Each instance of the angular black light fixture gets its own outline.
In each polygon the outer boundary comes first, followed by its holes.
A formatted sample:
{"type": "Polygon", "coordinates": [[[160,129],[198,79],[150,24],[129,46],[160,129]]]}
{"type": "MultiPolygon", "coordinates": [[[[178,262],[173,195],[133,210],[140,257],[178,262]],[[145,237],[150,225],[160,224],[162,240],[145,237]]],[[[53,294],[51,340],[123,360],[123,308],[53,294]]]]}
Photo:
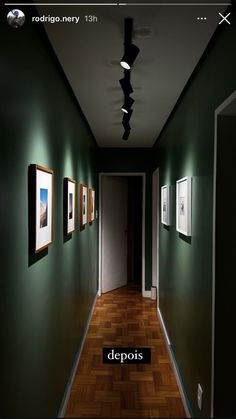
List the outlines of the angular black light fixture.
{"type": "Polygon", "coordinates": [[[126,74],[125,77],[119,80],[121,87],[125,96],[125,94],[129,95],[133,93],[133,89],[129,79],[129,76],[128,78],[126,74]]]}
{"type": "Polygon", "coordinates": [[[125,130],[125,133],[124,134],[125,138],[122,137],[122,138],[127,140],[130,133],[131,128],[129,122],[130,119],[133,112],[132,108],[131,110],[129,110],[127,114],[126,112],[123,116],[122,120],[122,124],[125,130]]]}
{"type": "Polygon", "coordinates": [[[122,107],[123,115],[122,124],[125,130],[122,139],[126,141],[130,135],[131,129],[129,122],[133,111],[131,108],[135,100],[129,96],[134,92],[132,86],[130,82],[130,70],[139,52],[139,48],[135,45],[132,42],[133,22],[133,18],[127,17],[124,22],[125,26],[124,43],[124,54],[120,62],[121,65],[124,69],[124,78],[119,80],[122,89],[124,94],[124,103],[122,107]]]}
{"type": "Polygon", "coordinates": [[[123,115],[122,122],[129,122],[130,119],[133,112],[133,110],[131,109],[127,112],[129,113],[124,113],[123,115]]]}
{"type": "Polygon", "coordinates": [[[122,121],[122,124],[125,130],[126,131],[130,131],[131,129],[130,125],[128,121],[122,121]]]}
{"type": "Polygon", "coordinates": [[[127,141],[130,134],[130,130],[126,130],[123,135],[122,139],[126,141],[127,141]]]}
{"type": "Polygon", "coordinates": [[[129,70],[130,70],[140,50],[139,49],[136,45],[132,44],[130,44],[130,45],[126,47],[125,53],[120,62],[120,64],[124,69],[129,70]]]}
{"type": "Polygon", "coordinates": [[[128,113],[131,109],[132,106],[134,102],[134,99],[130,98],[132,97],[126,96],[125,97],[125,101],[121,109],[124,113],[128,114],[128,113]]]}

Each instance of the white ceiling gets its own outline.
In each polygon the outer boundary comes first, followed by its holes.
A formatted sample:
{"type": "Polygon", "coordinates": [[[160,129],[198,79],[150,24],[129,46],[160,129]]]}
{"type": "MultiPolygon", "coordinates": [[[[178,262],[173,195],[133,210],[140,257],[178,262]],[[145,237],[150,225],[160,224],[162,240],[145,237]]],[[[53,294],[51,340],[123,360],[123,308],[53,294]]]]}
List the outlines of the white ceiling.
{"type": "Polygon", "coordinates": [[[39,6],[40,14],[48,14],[62,16],[80,16],[80,24],[44,24],[49,38],[82,109],[87,119],[97,142],[100,147],[150,147],[154,144],[184,87],[207,45],[220,20],[218,13],[223,13],[227,6],[92,6],[60,6],[48,7],[39,6]],[[131,134],[127,142],[121,139],[124,131],[122,124],[122,112],[120,108],[123,103],[123,94],[118,80],[123,77],[123,71],[119,63],[123,53],[124,31],[124,17],[134,17],[134,31],[133,42],[140,48],[140,52],[136,60],[131,73],[131,81],[134,91],[132,96],[135,100],[133,107],[134,111],[130,121],[131,129],[131,134]],[[98,23],[85,23],[84,16],[89,14],[98,16],[98,23]],[[147,37],[140,37],[139,32],[145,32],[139,28],[148,29],[151,34],[147,37]],[[197,17],[207,17],[207,20],[198,20],[197,17]]]}

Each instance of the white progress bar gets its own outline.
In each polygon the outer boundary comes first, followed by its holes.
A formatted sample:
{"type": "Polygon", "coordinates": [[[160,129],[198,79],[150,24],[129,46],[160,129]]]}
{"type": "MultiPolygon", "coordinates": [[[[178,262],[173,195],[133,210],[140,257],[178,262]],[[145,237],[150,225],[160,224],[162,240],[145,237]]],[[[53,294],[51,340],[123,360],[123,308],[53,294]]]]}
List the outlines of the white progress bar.
{"type": "Polygon", "coordinates": [[[228,3],[20,3],[16,2],[18,3],[6,3],[3,5],[8,6],[60,6],[229,6],[232,4],[228,3]]]}

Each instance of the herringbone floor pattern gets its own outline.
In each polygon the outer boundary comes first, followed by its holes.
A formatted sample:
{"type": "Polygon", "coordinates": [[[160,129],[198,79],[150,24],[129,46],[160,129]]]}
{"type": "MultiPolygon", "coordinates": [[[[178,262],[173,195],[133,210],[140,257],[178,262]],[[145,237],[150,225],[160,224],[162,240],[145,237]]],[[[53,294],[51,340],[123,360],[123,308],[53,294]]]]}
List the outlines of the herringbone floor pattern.
{"type": "Polygon", "coordinates": [[[156,312],[156,302],[150,299],[142,298],[141,293],[134,287],[124,287],[101,296],[97,301],[73,384],[71,393],[65,417],[139,418],[145,417],[156,418],[186,417],[181,398],[156,312]],[[151,347],[152,363],[148,365],[111,365],[102,363],[102,348],[115,346],[132,347],[151,347]]]}

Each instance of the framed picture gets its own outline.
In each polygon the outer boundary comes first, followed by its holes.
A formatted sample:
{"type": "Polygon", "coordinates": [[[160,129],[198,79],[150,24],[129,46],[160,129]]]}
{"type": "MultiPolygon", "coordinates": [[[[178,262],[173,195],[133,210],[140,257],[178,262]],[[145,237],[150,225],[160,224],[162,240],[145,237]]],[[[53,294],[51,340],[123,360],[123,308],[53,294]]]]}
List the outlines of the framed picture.
{"type": "Polygon", "coordinates": [[[53,209],[54,179],[53,170],[38,165],[34,165],[35,177],[34,176],[35,184],[35,218],[34,222],[35,224],[35,246],[34,250],[36,254],[41,251],[47,247],[52,243],[53,239],[53,209]]]}
{"type": "Polygon", "coordinates": [[[82,227],[86,225],[87,221],[87,211],[88,213],[87,205],[88,201],[87,192],[87,186],[83,184],[81,184],[80,187],[80,226],[82,227]]]}
{"type": "Polygon", "coordinates": [[[65,234],[68,235],[72,233],[75,229],[75,213],[76,193],[76,182],[74,179],[68,178],[64,178],[65,186],[65,234]]]}
{"type": "Polygon", "coordinates": [[[161,187],[161,222],[164,224],[168,226],[170,225],[170,186],[168,185],[166,185],[161,187]]]}
{"type": "Polygon", "coordinates": [[[95,190],[91,188],[89,190],[89,210],[88,215],[89,223],[92,223],[94,221],[95,217],[95,190]]]}
{"type": "Polygon", "coordinates": [[[187,236],[191,236],[191,199],[192,177],[184,177],[176,182],[176,229],[181,233],[187,236]]]}

